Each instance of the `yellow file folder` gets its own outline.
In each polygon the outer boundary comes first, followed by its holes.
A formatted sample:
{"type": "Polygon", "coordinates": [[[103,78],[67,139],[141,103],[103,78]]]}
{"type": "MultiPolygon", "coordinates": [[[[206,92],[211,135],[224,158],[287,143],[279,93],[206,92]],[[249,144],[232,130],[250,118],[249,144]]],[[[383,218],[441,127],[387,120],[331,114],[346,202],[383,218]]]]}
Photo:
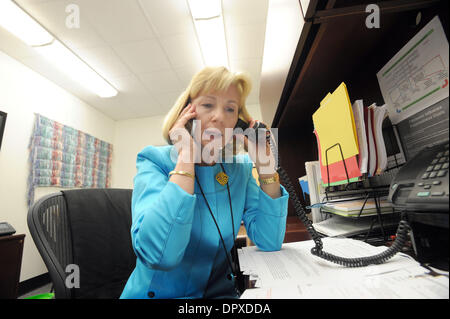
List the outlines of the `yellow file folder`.
{"type": "Polygon", "coordinates": [[[328,155],[328,165],[341,161],[343,160],[338,146],[331,148],[326,155],[326,150],[338,143],[340,144],[344,159],[346,159],[359,154],[357,135],[355,123],[351,104],[345,83],[341,83],[337,89],[331,94],[329,93],[321,102],[319,109],[313,115],[314,126],[320,140],[321,146],[320,152],[323,166],[327,164],[326,159],[328,155]]]}

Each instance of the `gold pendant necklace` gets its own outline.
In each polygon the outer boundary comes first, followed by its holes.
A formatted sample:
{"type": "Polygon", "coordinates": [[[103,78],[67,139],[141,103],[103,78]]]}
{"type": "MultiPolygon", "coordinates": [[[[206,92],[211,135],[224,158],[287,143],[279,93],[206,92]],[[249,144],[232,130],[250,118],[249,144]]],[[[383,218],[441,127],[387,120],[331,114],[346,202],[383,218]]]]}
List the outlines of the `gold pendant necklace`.
{"type": "Polygon", "coordinates": [[[215,177],[218,182],[223,186],[227,184],[228,180],[228,175],[227,175],[223,172],[219,172],[215,177]]]}

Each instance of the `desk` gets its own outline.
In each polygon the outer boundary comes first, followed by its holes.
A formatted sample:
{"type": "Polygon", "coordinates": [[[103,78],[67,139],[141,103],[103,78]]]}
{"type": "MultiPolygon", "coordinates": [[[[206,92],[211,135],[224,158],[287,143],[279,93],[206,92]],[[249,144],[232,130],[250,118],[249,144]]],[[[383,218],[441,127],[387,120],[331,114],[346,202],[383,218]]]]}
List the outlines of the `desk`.
{"type": "Polygon", "coordinates": [[[21,234],[22,235],[13,235],[0,237],[0,254],[1,258],[0,267],[0,299],[16,299],[18,292],[18,285],[20,277],[21,265],[22,260],[24,239],[25,235],[21,234]]]}
{"type": "MultiPolygon", "coordinates": [[[[299,241],[310,240],[311,238],[305,227],[298,217],[294,216],[288,216],[286,223],[286,231],[283,243],[295,242],[299,241]]],[[[241,225],[237,237],[237,243],[238,241],[237,247],[240,248],[246,246],[252,246],[254,245],[251,241],[247,235],[244,225],[241,225]]]]}
{"type": "Polygon", "coordinates": [[[286,229],[285,237],[283,242],[286,243],[301,241],[310,240],[311,238],[305,227],[298,217],[294,216],[288,216],[287,218],[286,229]]]}

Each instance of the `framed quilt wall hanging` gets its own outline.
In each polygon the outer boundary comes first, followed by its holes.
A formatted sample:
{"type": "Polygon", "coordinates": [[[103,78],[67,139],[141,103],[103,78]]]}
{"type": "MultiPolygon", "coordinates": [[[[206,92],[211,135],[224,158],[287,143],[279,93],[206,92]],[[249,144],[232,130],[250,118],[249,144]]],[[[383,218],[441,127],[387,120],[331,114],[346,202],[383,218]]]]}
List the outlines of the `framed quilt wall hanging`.
{"type": "Polygon", "coordinates": [[[35,121],[32,135],[30,141],[29,148],[30,152],[29,156],[30,168],[28,182],[28,206],[32,205],[34,198],[35,187],[87,188],[108,188],[110,186],[112,151],[112,144],[108,143],[83,132],[57,122],[43,116],[39,114],[35,114],[35,121]]]}

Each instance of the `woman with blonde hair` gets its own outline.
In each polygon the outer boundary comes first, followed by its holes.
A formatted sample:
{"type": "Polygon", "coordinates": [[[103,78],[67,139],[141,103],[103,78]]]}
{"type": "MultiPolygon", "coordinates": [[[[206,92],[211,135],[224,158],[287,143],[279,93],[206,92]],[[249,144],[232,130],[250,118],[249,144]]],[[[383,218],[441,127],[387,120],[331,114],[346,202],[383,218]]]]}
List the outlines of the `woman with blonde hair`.
{"type": "Polygon", "coordinates": [[[241,134],[249,154],[236,154],[235,135],[229,134],[240,120],[252,126],[256,123],[247,112],[245,101],[251,89],[250,77],[242,73],[234,73],[223,67],[206,67],[195,75],[187,88],[180,96],[166,117],[163,126],[163,135],[169,146],[147,146],[137,155],[137,167],[132,198],[132,225],[131,232],[133,248],[137,257],[136,266],[128,280],[120,298],[236,298],[239,293],[235,287],[238,270],[231,251],[242,220],[251,239],[262,251],[274,251],[280,249],[284,238],[288,203],[288,193],[280,184],[275,168],[266,165],[267,159],[263,160],[261,154],[274,158],[268,143],[260,143],[241,134]],[[259,187],[252,175],[253,161],[258,172],[260,185],[259,187]],[[228,148],[232,150],[224,163],[222,156],[228,148]]]}

